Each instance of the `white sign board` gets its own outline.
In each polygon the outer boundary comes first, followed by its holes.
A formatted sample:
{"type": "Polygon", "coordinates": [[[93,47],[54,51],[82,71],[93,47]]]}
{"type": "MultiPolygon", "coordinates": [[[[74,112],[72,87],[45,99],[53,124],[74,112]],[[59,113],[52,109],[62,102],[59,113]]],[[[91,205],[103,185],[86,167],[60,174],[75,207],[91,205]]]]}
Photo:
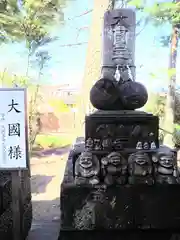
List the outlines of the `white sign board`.
{"type": "Polygon", "coordinates": [[[27,168],[27,145],[26,140],[27,134],[26,130],[27,126],[26,121],[26,94],[25,89],[17,88],[0,88],[0,169],[12,169],[27,168]]]}

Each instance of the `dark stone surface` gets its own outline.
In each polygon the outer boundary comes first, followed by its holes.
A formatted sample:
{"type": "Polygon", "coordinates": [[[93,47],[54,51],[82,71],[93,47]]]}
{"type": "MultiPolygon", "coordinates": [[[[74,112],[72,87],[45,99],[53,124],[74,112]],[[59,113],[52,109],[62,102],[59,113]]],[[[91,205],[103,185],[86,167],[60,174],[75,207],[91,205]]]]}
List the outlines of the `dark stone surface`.
{"type": "Polygon", "coordinates": [[[95,108],[103,110],[134,110],[143,107],[146,103],[148,99],[148,94],[146,88],[141,83],[129,80],[124,82],[125,83],[120,83],[115,80],[111,80],[107,78],[102,78],[95,83],[91,89],[90,94],[90,99],[91,103],[95,108]]]}
{"type": "Polygon", "coordinates": [[[133,67],[134,63],[135,55],[135,40],[136,16],[135,12],[131,9],[127,8],[118,8],[120,9],[116,9],[109,11],[107,11],[104,16],[104,24],[102,38],[103,42],[102,57],[102,76],[107,77],[112,80],[116,70],[116,65],[125,66],[129,65],[131,68],[133,79],[135,79],[135,68],[133,67]],[[120,22],[122,26],[126,27],[129,32],[130,33],[126,35],[127,48],[122,48],[121,47],[122,51],[120,54],[117,54],[117,49],[114,43],[115,38],[114,29],[113,29],[118,22],[120,22]],[[130,55],[127,53],[131,53],[129,59],[126,59],[125,55],[130,55]],[[124,52],[125,54],[122,54],[123,50],[124,50],[126,49],[128,50],[124,52]],[[120,18],[123,16],[125,18],[120,18]]]}
{"type": "Polygon", "coordinates": [[[102,229],[122,229],[133,228],[133,220],[131,196],[130,195],[129,188],[122,189],[118,189],[117,193],[114,195],[114,188],[110,188],[105,192],[101,187],[97,188],[93,188],[86,186],[68,186],[62,184],[61,197],[61,228],[66,230],[67,229],[87,230],[102,229]],[[118,204],[120,200],[121,204],[118,204]]]}
{"type": "MultiPolygon", "coordinates": [[[[12,231],[12,212],[11,205],[10,207],[6,209],[6,210],[2,215],[1,213],[0,220],[0,239],[6,239],[13,240],[12,231]]],[[[25,240],[31,227],[32,217],[32,203],[30,202],[24,205],[22,216],[23,216],[22,224],[23,226],[23,231],[22,235],[24,240],[25,240]]]]}
{"type": "Polygon", "coordinates": [[[4,176],[6,175],[2,176],[1,175],[0,182],[0,191],[1,201],[0,199],[1,203],[1,213],[0,211],[1,215],[9,206],[12,200],[11,197],[11,181],[10,176],[4,176]]]}
{"type": "Polygon", "coordinates": [[[158,132],[159,121],[157,116],[154,116],[151,114],[140,111],[103,111],[99,110],[85,117],[85,140],[87,141],[88,138],[92,138],[94,140],[99,140],[101,144],[99,151],[103,151],[102,140],[108,136],[112,139],[113,143],[111,151],[113,149],[117,151],[120,150],[125,150],[129,151],[132,149],[136,149],[137,141],[141,141],[142,143],[154,141],[157,148],[159,147],[158,132]],[[137,133],[134,132],[135,127],[140,127],[140,131],[137,133]],[[116,140],[122,146],[117,148],[116,147],[116,140]],[[155,135],[149,136],[151,132],[155,135]],[[106,128],[102,129],[104,125],[106,128]]]}
{"type": "Polygon", "coordinates": [[[123,109],[123,107],[121,103],[121,100],[119,100],[119,93],[118,82],[115,80],[110,80],[106,78],[102,78],[95,83],[91,89],[90,94],[90,100],[93,106],[98,109],[106,110],[110,110],[123,109]]]}
{"type": "MultiPolygon", "coordinates": [[[[96,186],[84,185],[78,186],[74,184],[73,169],[73,163],[77,158],[82,150],[84,149],[84,145],[82,143],[79,147],[74,149],[70,152],[63,181],[61,187],[60,207],[61,209],[61,231],[69,230],[67,231],[80,230],[99,230],[103,229],[108,230],[115,230],[119,229],[123,230],[130,229],[180,229],[180,206],[179,202],[180,198],[180,185],[158,185],[148,186],[137,184],[139,185],[111,186],[107,187],[103,184],[96,186]]],[[[167,152],[167,147],[163,147],[158,150],[161,151],[167,152]]]]}
{"type": "MultiPolygon", "coordinates": [[[[156,173],[163,176],[170,177],[174,176],[177,180],[177,169],[175,165],[170,170],[167,161],[168,157],[160,158],[156,158],[155,155],[159,150],[159,121],[158,117],[148,113],[137,111],[130,111],[141,107],[147,102],[148,96],[146,89],[142,84],[134,81],[135,77],[134,64],[134,51],[135,13],[129,9],[120,9],[106,12],[104,18],[103,47],[103,55],[102,78],[93,85],[90,94],[90,100],[93,106],[99,110],[85,117],[85,144],[74,148],[70,153],[67,163],[64,177],[61,187],[60,203],[61,215],[61,221],[60,240],[71,239],[134,239],[162,239],[170,240],[171,234],[180,229],[180,184],[159,184],[154,179],[156,173]],[[78,156],[84,151],[90,152],[97,157],[101,164],[100,181],[100,185],[93,185],[83,184],[75,185],[74,176],[74,166],[78,156]],[[118,171],[119,175],[125,172],[120,164],[116,167],[120,157],[115,158],[106,156],[113,152],[122,154],[122,158],[127,160],[128,166],[128,170],[127,176],[132,179],[140,180],[142,181],[134,181],[130,186],[128,181],[123,185],[116,185],[108,186],[104,184],[107,175],[114,176],[118,171]],[[148,176],[153,185],[140,184],[146,181],[148,176]],[[140,151],[135,157],[128,160],[130,153],[136,153],[140,151]],[[146,161],[141,152],[147,153],[146,161]],[[160,230],[159,234],[150,232],[160,230]],[[126,32],[129,32],[128,38],[126,40],[126,32]],[[167,229],[171,232],[169,235],[165,231],[167,229]],[[132,57],[128,54],[131,48],[132,57]],[[114,75],[115,71],[116,66],[116,81],[114,75]],[[138,231],[144,230],[143,234],[138,231]],[[101,161],[104,156],[104,163],[101,161]],[[101,173],[106,170],[104,175],[101,173]],[[117,234],[114,238],[115,231],[117,234]],[[163,167],[163,162],[166,162],[163,167]]],[[[84,159],[82,153],[79,163],[83,170],[80,172],[88,177],[87,168],[81,166],[88,166],[89,159],[86,152],[84,159]]],[[[94,172],[89,170],[89,175],[94,172]]]]}
{"type": "MultiPolygon", "coordinates": [[[[76,161],[80,155],[85,149],[84,143],[80,143],[82,144],[77,145],[70,151],[67,163],[66,165],[63,183],[68,183],[68,187],[72,184],[74,186],[75,169],[75,165],[76,161]]],[[[135,185],[143,183],[147,183],[147,179],[149,184],[149,185],[156,184],[154,185],[159,184],[156,178],[156,172],[157,164],[153,162],[152,163],[152,174],[150,174],[148,178],[148,176],[139,176],[135,177],[135,175],[131,176],[129,170],[127,173],[126,177],[129,177],[125,183],[120,185],[128,184],[127,183],[135,185]]],[[[142,153],[145,152],[151,161],[153,157],[163,153],[168,154],[169,151],[174,151],[165,146],[160,146],[158,149],[154,150],[142,150],[138,153],[142,153]]],[[[105,183],[105,179],[104,170],[101,160],[108,155],[108,152],[104,151],[92,151],[97,157],[100,163],[101,170],[100,173],[100,180],[101,184],[105,183]]],[[[137,149],[125,149],[127,150],[123,150],[119,151],[121,155],[124,159],[128,161],[129,156],[132,154],[137,153],[137,149]]],[[[175,183],[172,184],[177,184],[179,183],[178,179],[174,178],[175,182],[175,183]]],[[[145,168],[141,168],[145,170],[149,169],[149,167],[145,168]]],[[[130,162],[128,165],[128,170],[130,166],[130,162]]],[[[176,150],[175,152],[174,150],[175,155],[176,157],[176,150]]]]}
{"type": "Polygon", "coordinates": [[[93,106],[98,109],[105,110],[115,110],[132,109],[132,110],[140,108],[147,102],[148,96],[146,88],[141,84],[135,81],[135,68],[134,64],[135,52],[135,26],[136,18],[134,10],[125,8],[123,9],[119,9],[107,11],[104,16],[103,38],[102,61],[102,78],[94,84],[90,92],[90,100],[93,106]],[[115,80],[115,73],[118,73],[118,78],[117,76],[115,80]]]}
{"type": "MultiPolygon", "coordinates": [[[[0,239],[12,239],[12,213],[11,204],[12,200],[11,185],[11,173],[8,171],[1,171],[0,176],[0,239]]],[[[26,238],[31,227],[32,217],[32,212],[31,193],[30,178],[29,171],[25,170],[26,171],[22,171],[21,182],[22,200],[22,204],[21,209],[23,218],[22,222],[23,228],[23,239],[25,239],[26,238]]]]}
{"type": "Polygon", "coordinates": [[[146,103],[148,99],[148,94],[147,90],[144,85],[138,82],[132,81],[125,81],[125,83],[119,85],[119,94],[122,104],[124,108],[122,108],[128,110],[126,109],[132,110],[137,109],[143,107],[146,103]]]}
{"type": "Polygon", "coordinates": [[[89,230],[112,229],[168,229],[180,229],[180,206],[179,202],[180,196],[180,185],[162,186],[143,186],[139,185],[127,186],[114,186],[108,187],[105,191],[101,189],[85,186],[81,187],[73,185],[70,186],[62,184],[61,197],[61,230],[89,230]]]}
{"type": "Polygon", "coordinates": [[[23,220],[22,225],[23,223],[23,237],[25,240],[28,235],[30,228],[31,230],[32,218],[33,218],[32,213],[32,203],[31,201],[24,206],[23,220]]]}
{"type": "Polygon", "coordinates": [[[143,230],[137,231],[118,231],[104,230],[102,231],[60,231],[60,234],[58,240],[70,240],[75,239],[82,240],[86,239],[87,240],[102,240],[100,239],[106,240],[110,240],[108,239],[115,240],[150,240],[154,239],[161,240],[159,239],[168,240],[180,240],[180,234],[173,234],[172,232],[166,231],[141,231],[143,230]]]}
{"type": "MultiPolygon", "coordinates": [[[[12,200],[11,197],[11,175],[9,171],[2,171],[0,174],[0,209],[0,213],[2,213],[9,207],[12,200]]],[[[30,180],[29,171],[25,170],[26,171],[22,171],[21,182],[21,189],[24,203],[31,200],[31,189],[30,180]]]]}

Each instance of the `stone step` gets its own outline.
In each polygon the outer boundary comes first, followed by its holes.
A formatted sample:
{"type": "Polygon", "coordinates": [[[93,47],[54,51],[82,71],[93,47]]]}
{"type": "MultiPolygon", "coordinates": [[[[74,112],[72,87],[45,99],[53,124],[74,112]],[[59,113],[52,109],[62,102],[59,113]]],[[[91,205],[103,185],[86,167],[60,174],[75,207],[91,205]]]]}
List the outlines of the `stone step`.
{"type": "Polygon", "coordinates": [[[58,238],[60,225],[58,221],[57,222],[53,221],[33,221],[31,229],[28,236],[27,240],[57,240],[58,238]]]}

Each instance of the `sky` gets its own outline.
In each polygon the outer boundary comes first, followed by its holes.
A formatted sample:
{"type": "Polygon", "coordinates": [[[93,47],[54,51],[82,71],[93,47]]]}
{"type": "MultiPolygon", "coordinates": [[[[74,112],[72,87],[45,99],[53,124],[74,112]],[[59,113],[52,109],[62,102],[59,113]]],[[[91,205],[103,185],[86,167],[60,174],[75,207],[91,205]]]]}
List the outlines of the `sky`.
{"type": "MultiPolygon", "coordinates": [[[[44,71],[44,75],[41,83],[46,84],[58,84],[69,83],[71,86],[80,85],[83,78],[86,57],[87,43],[79,46],[63,47],[63,45],[73,44],[87,42],[89,35],[89,28],[91,21],[92,14],[90,13],[78,18],[77,16],[93,8],[93,0],[75,0],[70,2],[69,2],[67,7],[64,11],[65,22],[65,26],[57,26],[52,29],[52,34],[59,37],[59,40],[50,44],[45,47],[52,57],[44,71]]],[[[149,24],[136,38],[136,50],[135,59],[136,71],[136,80],[144,83],[149,88],[155,89],[156,88],[163,88],[166,82],[167,84],[167,71],[163,73],[162,69],[167,69],[169,53],[169,48],[165,48],[160,46],[157,40],[159,36],[171,30],[170,26],[166,26],[163,28],[156,28],[149,24]],[[151,77],[150,73],[157,73],[156,80],[151,77]]],[[[1,46],[0,65],[0,71],[2,71],[6,68],[10,73],[23,75],[26,71],[27,63],[27,51],[23,44],[14,44],[12,45],[5,45],[1,46]]],[[[37,70],[34,66],[30,72],[31,77],[35,80],[37,75],[37,70]]],[[[136,28],[137,33],[141,30],[142,26],[136,28]]],[[[180,62],[178,58],[178,65],[177,69],[180,69],[179,62],[180,62]]]]}
{"type": "MultiPolygon", "coordinates": [[[[82,80],[86,54],[87,44],[84,44],[80,46],[68,47],[62,47],[62,45],[75,44],[79,42],[87,42],[88,40],[89,32],[87,27],[90,25],[91,19],[91,13],[79,18],[74,18],[77,16],[87,11],[93,7],[93,0],[75,0],[68,3],[68,7],[64,11],[64,16],[66,22],[64,26],[57,26],[53,29],[52,34],[59,37],[59,40],[54,42],[43,48],[44,49],[48,49],[49,53],[52,57],[48,64],[48,66],[45,70],[42,83],[53,84],[59,84],[68,82],[75,85],[81,82],[82,80]],[[78,31],[82,28],[85,28],[80,31],[78,31]]],[[[0,65],[0,71],[2,71],[6,68],[10,73],[15,74],[25,74],[27,66],[27,51],[23,44],[9,44],[1,46],[0,65]]],[[[33,68],[30,72],[31,76],[35,78],[37,74],[37,70],[33,68]]]]}

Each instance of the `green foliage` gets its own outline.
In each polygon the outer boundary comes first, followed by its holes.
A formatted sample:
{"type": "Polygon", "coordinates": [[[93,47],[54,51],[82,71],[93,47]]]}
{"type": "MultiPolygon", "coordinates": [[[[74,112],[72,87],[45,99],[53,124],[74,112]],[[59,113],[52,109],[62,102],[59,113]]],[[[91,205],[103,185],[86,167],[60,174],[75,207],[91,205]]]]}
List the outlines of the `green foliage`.
{"type": "Polygon", "coordinates": [[[150,16],[152,21],[156,25],[163,24],[166,22],[170,23],[173,25],[179,24],[180,22],[180,13],[179,15],[180,9],[180,3],[174,1],[170,2],[165,2],[167,1],[161,2],[155,1],[152,5],[148,4],[148,1],[144,0],[132,0],[127,4],[135,6],[138,9],[143,10],[146,14],[150,16]]]}
{"type": "MultiPolygon", "coordinates": [[[[145,106],[144,109],[148,112],[150,112],[160,117],[160,121],[161,119],[163,122],[165,110],[166,94],[151,93],[149,96],[149,100],[145,106]]],[[[175,106],[176,110],[175,115],[175,121],[176,127],[180,125],[177,124],[180,124],[180,92],[178,91],[176,91],[175,94],[175,106]]]]}
{"type": "MultiPolygon", "coordinates": [[[[179,0],[169,2],[165,1],[161,2],[157,1],[150,4],[150,1],[135,0],[130,3],[137,6],[137,8],[144,12],[145,15],[151,19],[151,23],[157,26],[161,26],[165,24],[170,24],[173,30],[171,37],[169,32],[164,36],[160,36],[160,41],[163,46],[168,47],[171,42],[170,60],[169,67],[170,69],[168,73],[169,77],[169,86],[172,91],[168,91],[168,99],[171,99],[171,101],[167,101],[166,110],[162,110],[165,112],[170,114],[165,114],[163,121],[164,129],[165,129],[164,142],[166,144],[172,145],[173,143],[172,138],[172,134],[174,130],[174,124],[177,120],[177,116],[179,116],[179,112],[177,115],[177,109],[174,113],[174,107],[179,108],[179,106],[177,103],[179,100],[176,95],[172,86],[172,85],[176,84],[176,64],[178,41],[176,34],[177,31],[180,27],[180,4],[179,0]],[[174,104],[170,104],[170,102],[175,102],[176,106],[174,104]],[[174,119],[174,115],[176,115],[175,117],[174,119]]],[[[154,112],[158,112],[156,108],[154,112]]]]}
{"type": "MultiPolygon", "coordinates": [[[[163,124],[165,112],[165,108],[166,96],[165,94],[160,95],[160,94],[151,93],[149,97],[149,101],[148,102],[145,106],[145,110],[154,114],[155,115],[159,116],[160,122],[160,124],[159,139],[162,144],[163,140],[163,139],[166,133],[166,129],[162,128],[161,128],[163,124]]],[[[172,136],[175,146],[180,146],[180,93],[177,91],[176,90],[175,99],[176,108],[175,115],[175,121],[174,128],[175,130],[172,135],[172,133],[170,133],[172,136]]]]}
{"type": "Polygon", "coordinates": [[[166,97],[164,95],[157,93],[151,93],[149,97],[149,100],[145,106],[146,107],[144,107],[147,112],[150,112],[154,114],[155,115],[159,116],[161,120],[164,116],[165,102],[166,97]]]}
{"type": "Polygon", "coordinates": [[[5,68],[3,72],[0,72],[0,85],[3,87],[12,87],[16,86],[23,87],[28,86],[30,90],[33,90],[34,86],[31,83],[30,79],[28,77],[24,76],[11,75],[5,68]]]}
{"type": "Polygon", "coordinates": [[[126,2],[128,3],[128,5],[137,7],[135,8],[139,10],[145,9],[144,8],[144,7],[146,3],[146,1],[142,0],[133,0],[131,1],[131,0],[126,2]]]}
{"type": "Polygon", "coordinates": [[[10,0],[3,0],[0,5],[0,31],[2,36],[0,39],[2,42],[11,40],[12,41],[21,41],[26,40],[27,47],[30,48],[32,41],[39,43],[44,37],[48,35],[49,32],[48,27],[55,23],[59,23],[63,21],[63,14],[62,9],[64,8],[66,1],[64,0],[48,0],[50,1],[42,0],[24,0],[20,1],[10,0]]]}
{"type": "Polygon", "coordinates": [[[29,129],[29,134],[28,138],[29,142],[29,148],[31,154],[33,144],[34,144],[35,139],[38,132],[38,128],[37,123],[38,113],[37,109],[40,96],[39,95],[38,91],[38,87],[37,85],[33,85],[28,77],[12,75],[10,74],[5,70],[2,72],[0,72],[0,83],[2,87],[14,87],[18,86],[19,87],[23,87],[27,88],[28,94],[28,100],[27,98],[28,104],[28,111],[29,119],[28,123],[29,129]]]}
{"type": "MultiPolygon", "coordinates": [[[[159,116],[160,125],[161,127],[164,118],[165,102],[165,96],[163,95],[161,95],[157,93],[151,93],[149,96],[149,100],[147,104],[145,106],[145,108],[144,106],[145,111],[153,113],[155,115],[159,116]]],[[[159,129],[159,140],[161,144],[162,144],[164,136],[164,131],[161,129],[159,129]]]]}
{"type": "Polygon", "coordinates": [[[70,109],[61,99],[55,98],[50,100],[49,100],[48,104],[51,106],[56,114],[65,112],[69,112],[70,110],[70,109]]]}
{"type": "Polygon", "coordinates": [[[180,129],[180,125],[179,124],[175,124],[175,129],[179,131],[180,129]]]}
{"type": "Polygon", "coordinates": [[[15,42],[25,42],[28,50],[27,62],[27,66],[26,77],[14,76],[9,75],[6,71],[0,74],[0,83],[2,86],[11,87],[17,86],[24,87],[28,87],[29,102],[28,106],[29,120],[29,144],[30,154],[38,132],[37,120],[39,115],[38,114],[38,103],[40,99],[39,90],[40,87],[39,84],[40,79],[43,73],[43,69],[48,62],[51,57],[47,51],[39,51],[38,48],[53,41],[57,40],[57,38],[50,38],[50,26],[63,23],[63,10],[68,0],[0,0],[0,43],[15,42]],[[38,69],[37,79],[38,85],[32,85],[30,82],[30,78],[28,78],[28,74],[29,68],[32,63],[37,65],[38,69]]]}
{"type": "Polygon", "coordinates": [[[175,130],[173,134],[173,141],[176,147],[180,147],[180,130],[175,128],[175,130]]]}
{"type": "Polygon", "coordinates": [[[175,94],[175,110],[176,108],[174,115],[175,113],[175,119],[174,119],[176,126],[176,128],[178,128],[178,124],[180,124],[180,92],[178,91],[176,91],[175,94]]]}
{"type": "Polygon", "coordinates": [[[73,139],[72,136],[66,135],[68,136],[51,135],[39,134],[41,135],[37,135],[35,142],[34,148],[37,149],[35,148],[46,149],[51,148],[62,147],[72,144],[73,139]]]}
{"type": "Polygon", "coordinates": [[[153,17],[161,24],[165,22],[169,22],[173,25],[179,24],[180,20],[180,14],[179,16],[180,7],[180,3],[170,2],[163,2],[161,3],[156,3],[150,8],[146,8],[146,11],[153,17]]]}

